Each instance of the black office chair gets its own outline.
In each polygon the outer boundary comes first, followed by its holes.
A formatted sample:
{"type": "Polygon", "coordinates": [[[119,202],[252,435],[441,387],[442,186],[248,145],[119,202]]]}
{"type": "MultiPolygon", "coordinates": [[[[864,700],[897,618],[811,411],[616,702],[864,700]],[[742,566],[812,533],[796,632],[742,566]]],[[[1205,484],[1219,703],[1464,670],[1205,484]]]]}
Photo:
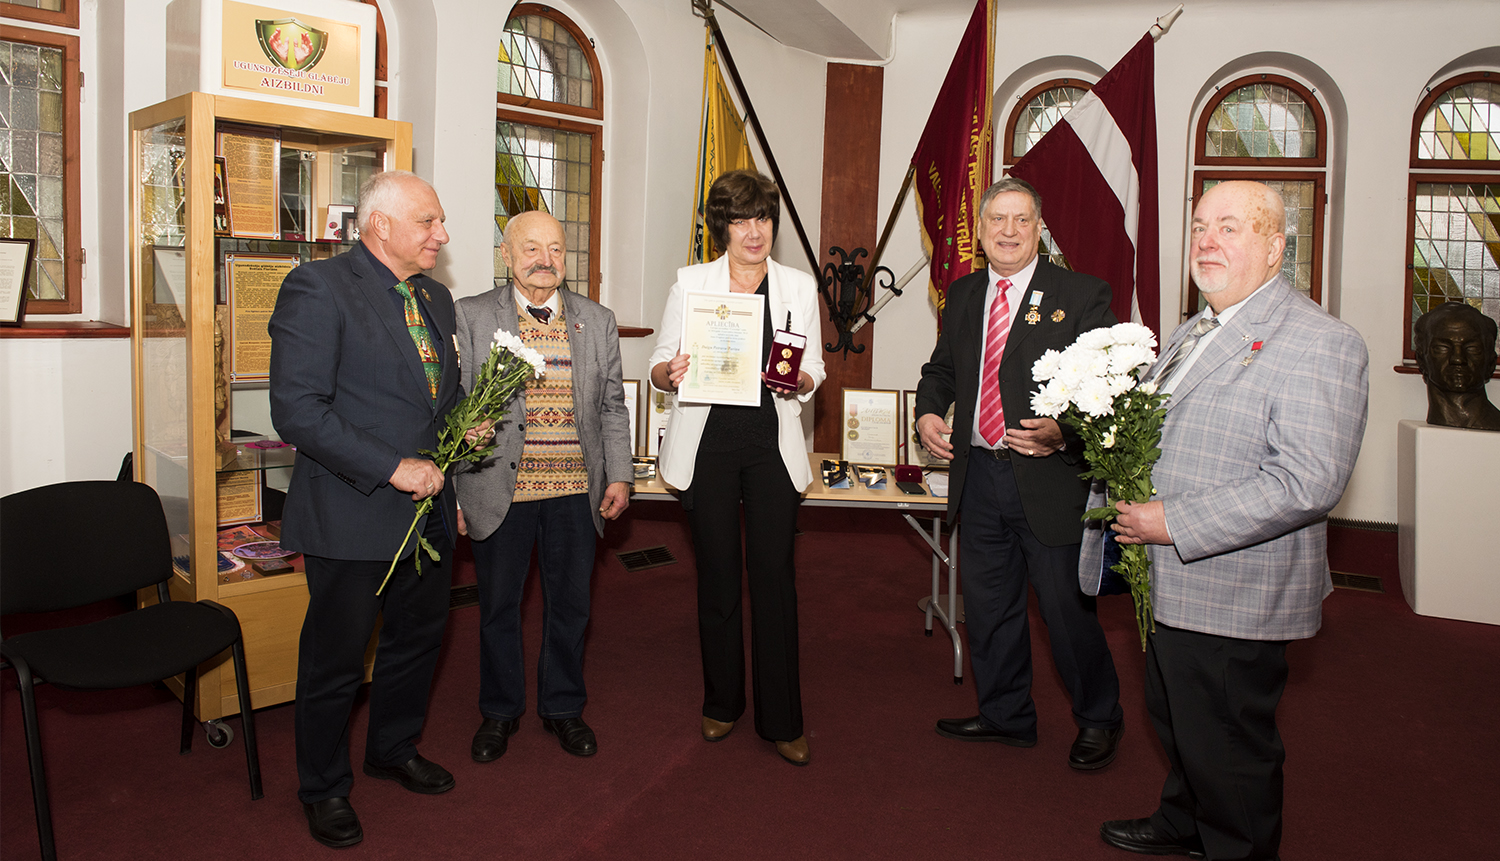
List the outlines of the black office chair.
{"type": "Polygon", "coordinates": [[[167,584],[173,575],[168,527],[159,498],[151,487],[131,481],[76,481],[40,487],[0,497],[0,614],[55,611],[79,607],[155,585],[160,602],[87,624],[24,633],[0,641],[0,657],[17,671],[38,831],[43,859],[56,858],[33,686],[40,680],[68,690],[106,690],[158,682],[183,673],[184,687],[180,753],[189,754],[196,724],[193,711],[199,666],[228,649],[232,650],[252,800],[261,799],[263,792],[240,625],[233,611],[213,601],[170,601],[167,584]],[[80,538],[81,534],[108,536],[105,548],[80,538]]]}

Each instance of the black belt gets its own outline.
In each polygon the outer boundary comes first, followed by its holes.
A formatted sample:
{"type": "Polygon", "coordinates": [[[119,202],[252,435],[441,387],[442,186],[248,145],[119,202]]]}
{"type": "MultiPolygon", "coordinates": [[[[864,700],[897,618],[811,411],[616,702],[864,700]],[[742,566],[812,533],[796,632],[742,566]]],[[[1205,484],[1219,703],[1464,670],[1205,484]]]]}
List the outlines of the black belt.
{"type": "Polygon", "coordinates": [[[997,460],[1003,460],[1007,461],[1011,459],[1011,451],[1007,448],[1001,448],[991,449],[975,446],[972,449],[992,457],[997,460]]]}

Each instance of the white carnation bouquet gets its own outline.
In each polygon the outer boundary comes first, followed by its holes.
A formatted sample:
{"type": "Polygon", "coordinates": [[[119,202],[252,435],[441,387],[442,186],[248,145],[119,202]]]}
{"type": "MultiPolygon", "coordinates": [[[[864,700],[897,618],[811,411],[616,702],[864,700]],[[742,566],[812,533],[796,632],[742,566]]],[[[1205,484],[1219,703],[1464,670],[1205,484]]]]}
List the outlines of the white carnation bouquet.
{"type": "MultiPolygon", "coordinates": [[[[1040,415],[1054,418],[1072,425],[1082,438],[1089,470],[1083,473],[1086,478],[1106,480],[1109,505],[1084,512],[1084,520],[1111,521],[1118,515],[1115,501],[1145,502],[1153,496],[1152,467],[1159,458],[1165,396],[1157,393],[1155,382],[1140,383],[1140,377],[1155,360],[1156,337],[1149,328],[1131,322],[1085,332],[1064,351],[1048,350],[1033,365],[1033,379],[1044,384],[1032,397],[1032,408],[1040,415]]],[[[1150,563],[1144,545],[1120,545],[1120,561],[1111,567],[1128,584],[1134,603],[1138,628],[1144,650],[1147,633],[1155,629],[1151,603],[1150,563]]]]}
{"type": "MultiPolygon", "coordinates": [[[[524,345],[518,336],[503,329],[497,329],[493,336],[491,348],[483,364],[475,373],[471,391],[446,415],[437,451],[422,450],[445,474],[451,465],[461,462],[479,462],[494,449],[494,436],[481,437],[474,433],[486,420],[496,419],[531,379],[543,377],[546,362],[539,352],[524,345]]],[[[411,539],[419,522],[432,508],[435,497],[430,497],[417,504],[416,514],[377,592],[382,592],[411,539]]],[[[435,562],[441,558],[435,549],[422,535],[416,534],[419,548],[414,561],[420,576],[423,551],[435,562]]]]}

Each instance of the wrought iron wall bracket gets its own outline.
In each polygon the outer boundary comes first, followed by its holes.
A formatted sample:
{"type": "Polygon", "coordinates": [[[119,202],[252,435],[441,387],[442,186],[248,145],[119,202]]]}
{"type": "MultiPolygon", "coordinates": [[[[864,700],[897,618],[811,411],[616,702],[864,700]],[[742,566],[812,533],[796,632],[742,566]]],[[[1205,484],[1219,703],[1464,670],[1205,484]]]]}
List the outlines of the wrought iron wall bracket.
{"type": "Polygon", "coordinates": [[[854,343],[852,329],[867,315],[871,307],[873,294],[881,288],[894,288],[894,274],[884,266],[875,267],[872,277],[866,282],[864,266],[856,261],[869,255],[863,246],[848,252],[837,246],[831,246],[828,252],[839,256],[841,262],[824,264],[819,289],[838,336],[838,341],[825,343],[824,347],[826,352],[863,353],[866,346],[854,343]]]}

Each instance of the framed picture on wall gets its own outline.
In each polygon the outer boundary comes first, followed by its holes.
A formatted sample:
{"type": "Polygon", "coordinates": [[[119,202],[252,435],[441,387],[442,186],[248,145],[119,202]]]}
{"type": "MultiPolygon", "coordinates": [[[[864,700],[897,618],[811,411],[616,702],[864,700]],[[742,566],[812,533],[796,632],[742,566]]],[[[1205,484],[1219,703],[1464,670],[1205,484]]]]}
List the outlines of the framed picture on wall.
{"type": "Polygon", "coordinates": [[[24,319],[25,308],[28,298],[29,280],[35,248],[35,240],[28,238],[2,238],[0,242],[0,325],[11,327],[20,326],[24,319]]]}

